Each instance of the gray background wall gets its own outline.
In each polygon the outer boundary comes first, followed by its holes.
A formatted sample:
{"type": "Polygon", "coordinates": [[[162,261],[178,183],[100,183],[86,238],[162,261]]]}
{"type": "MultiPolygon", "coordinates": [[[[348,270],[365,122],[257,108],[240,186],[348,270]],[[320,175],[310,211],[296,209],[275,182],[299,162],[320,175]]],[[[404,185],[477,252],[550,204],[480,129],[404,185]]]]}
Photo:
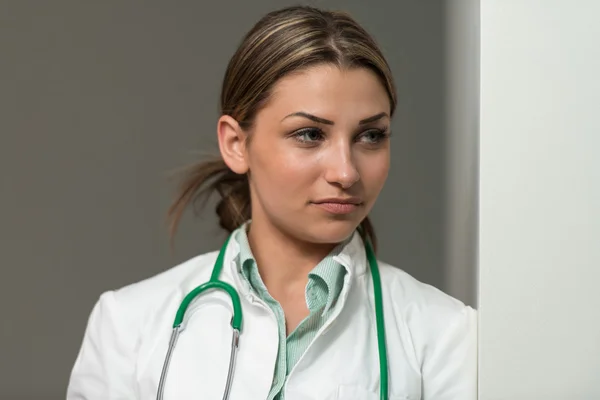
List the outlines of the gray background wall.
{"type": "MultiPolygon", "coordinates": [[[[227,62],[244,32],[265,12],[293,2],[279,1],[160,2],[110,1],[106,2],[51,1],[3,1],[0,8],[0,305],[2,335],[0,339],[0,399],[62,399],[90,309],[101,292],[143,279],[199,253],[216,249],[222,240],[210,208],[200,219],[186,218],[171,254],[163,218],[174,189],[166,173],[194,159],[194,151],[216,150],[215,126],[220,82],[227,62]]],[[[451,58],[468,32],[442,1],[313,1],[309,4],[349,10],[378,39],[396,75],[400,102],[394,124],[393,159],[389,181],[373,213],[381,244],[380,257],[471,304],[475,304],[473,251],[474,175],[468,172],[473,153],[463,146],[449,146],[453,137],[474,128],[456,102],[469,85],[450,84],[451,75],[472,74],[471,58],[451,58]]]]}

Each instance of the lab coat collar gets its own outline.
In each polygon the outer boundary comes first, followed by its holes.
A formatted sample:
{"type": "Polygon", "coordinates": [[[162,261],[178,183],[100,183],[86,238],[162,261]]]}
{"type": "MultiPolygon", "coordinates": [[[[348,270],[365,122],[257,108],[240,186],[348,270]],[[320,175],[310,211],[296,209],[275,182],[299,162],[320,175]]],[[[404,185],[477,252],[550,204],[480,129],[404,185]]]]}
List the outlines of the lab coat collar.
{"type": "MultiPolygon", "coordinates": [[[[333,257],[335,261],[341,264],[346,270],[350,278],[362,276],[366,271],[366,253],[363,241],[359,233],[355,231],[350,239],[342,249],[339,254],[333,257]]],[[[240,253],[240,245],[236,239],[235,233],[231,238],[226,250],[224,260],[224,270],[227,280],[232,281],[242,296],[249,296],[252,290],[248,282],[242,278],[241,273],[240,266],[236,259],[240,253]]]]}
{"type": "Polygon", "coordinates": [[[337,256],[334,256],[334,260],[343,265],[351,276],[362,276],[366,271],[366,253],[363,241],[359,233],[355,231],[352,236],[352,237],[337,256]]]}

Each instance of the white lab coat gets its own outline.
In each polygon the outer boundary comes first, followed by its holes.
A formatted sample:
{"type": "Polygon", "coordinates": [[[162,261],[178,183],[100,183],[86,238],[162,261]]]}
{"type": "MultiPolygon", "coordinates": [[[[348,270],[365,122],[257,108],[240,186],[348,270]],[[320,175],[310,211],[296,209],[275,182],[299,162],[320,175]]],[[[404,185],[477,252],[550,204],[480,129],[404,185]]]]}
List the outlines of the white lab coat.
{"type": "MultiPolygon", "coordinates": [[[[185,295],[195,287],[209,279],[218,252],[212,252],[197,257],[151,278],[115,291],[103,293],[91,312],[81,348],[72,371],[67,392],[67,400],[154,399],[177,308],[185,295]]],[[[390,400],[475,400],[477,376],[476,311],[433,287],[419,282],[401,270],[380,262],[388,356],[390,400]]],[[[350,269],[340,295],[347,303],[332,315],[290,373],[284,389],[286,400],[379,400],[379,364],[372,284],[362,239],[356,234],[336,259],[350,269]]],[[[187,327],[181,334],[171,362],[165,390],[165,400],[222,399],[230,356],[232,307],[226,294],[212,290],[193,302],[186,315],[187,327]]],[[[278,330],[275,316],[240,277],[234,260],[240,246],[232,239],[226,251],[221,279],[232,284],[239,291],[243,312],[243,326],[230,396],[232,400],[262,400],[267,398],[273,379],[278,347],[278,330]]]]}

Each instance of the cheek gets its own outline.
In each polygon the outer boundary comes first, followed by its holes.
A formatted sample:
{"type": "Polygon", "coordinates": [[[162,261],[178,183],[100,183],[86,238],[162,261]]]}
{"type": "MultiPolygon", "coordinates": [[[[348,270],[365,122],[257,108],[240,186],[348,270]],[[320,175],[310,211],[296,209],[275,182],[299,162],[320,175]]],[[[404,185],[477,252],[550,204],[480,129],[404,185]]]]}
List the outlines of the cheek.
{"type": "Polygon", "coordinates": [[[389,151],[387,152],[383,152],[379,154],[363,157],[359,159],[360,164],[359,169],[362,182],[368,196],[376,197],[383,187],[388,176],[390,165],[390,160],[389,151]]]}
{"type": "Polygon", "coordinates": [[[273,147],[270,151],[261,152],[259,156],[254,158],[251,163],[250,168],[255,183],[260,190],[265,192],[269,192],[271,198],[281,198],[287,196],[296,196],[304,198],[307,196],[307,190],[319,176],[318,160],[313,159],[300,151],[285,149],[284,147],[278,148],[273,147]]]}

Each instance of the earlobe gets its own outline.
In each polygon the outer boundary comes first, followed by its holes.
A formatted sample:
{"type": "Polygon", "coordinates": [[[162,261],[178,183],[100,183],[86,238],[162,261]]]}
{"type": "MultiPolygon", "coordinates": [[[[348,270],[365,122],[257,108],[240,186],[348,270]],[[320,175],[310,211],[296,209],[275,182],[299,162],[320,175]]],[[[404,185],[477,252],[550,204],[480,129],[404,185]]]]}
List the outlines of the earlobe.
{"type": "Polygon", "coordinates": [[[217,129],[220,153],[225,162],[232,171],[238,174],[243,174],[247,173],[248,169],[245,150],[246,138],[246,134],[241,128],[235,119],[227,115],[224,115],[219,118],[217,129]]]}

